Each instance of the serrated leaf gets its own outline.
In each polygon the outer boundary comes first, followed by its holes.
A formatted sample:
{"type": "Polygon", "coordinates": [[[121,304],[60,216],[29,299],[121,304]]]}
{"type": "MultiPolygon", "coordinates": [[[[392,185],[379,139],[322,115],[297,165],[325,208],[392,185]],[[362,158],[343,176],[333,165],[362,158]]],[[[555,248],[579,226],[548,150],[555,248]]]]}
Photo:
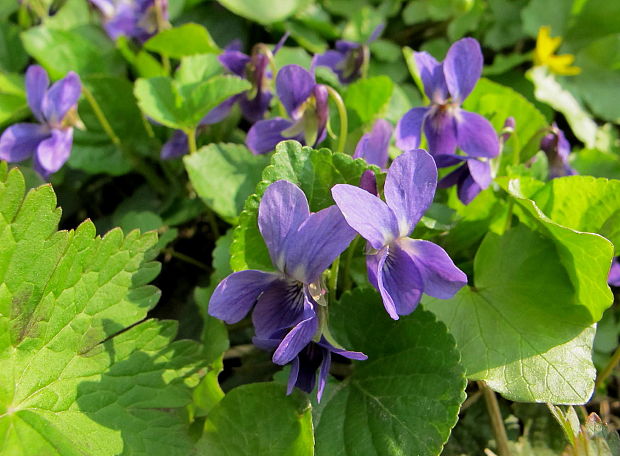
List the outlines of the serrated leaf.
{"type": "Polygon", "coordinates": [[[389,318],[382,305],[380,296],[373,289],[367,288],[345,294],[337,305],[330,305],[330,319],[335,337],[345,347],[367,353],[368,360],[355,363],[353,375],[326,392],[321,405],[322,410],[315,420],[317,456],[354,455],[439,455],[444,444],[457,420],[459,408],[465,397],[464,391],[466,383],[453,336],[448,333],[444,324],[437,322],[433,315],[421,308],[395,322],[389,318]]]}
{"type": "Polygon", "coordinates": [[[119,75],[123,73],[124,69],[123,63],[113,44],[101,29],[93,25],[86,25],[67,30],[51,29],[42,25],[29,29],[21,34],[23,44],[27,52],[39,62],[49,72],[51,79],[58,79],[64,77],[68,71],[74,71],[82,77],[93,74],[106,74],[119,75]]]}
{"type": "Polygon", "coordinates": [[[257,225],[258,208],[262,194],[271,183],[281,179],[287,180],[296,184],[303,190],[308,199],[311,211],[315,212],[334,204],[330,191],[335,184],[342,183],[357,185],[363,172],[371,167],[362,159],[353,160],[350,156],[339,153],[333,153],[327,149],[316,150],[309,147],[302,147],[297,141],[284,141],[277,146],[270,165],[263,170],[262,181],[257,185],[256,193],[250,196],[246,201],[237,226],[234,231],[234,236],[231,248],[231,266],[233,270],[255,269],[270,270],[272,266],[268,252],[257,225]]]}
{"type": "Polygon", "coordinates": [[[237,217],[243,208],[245,200],[253,192],[261,178],[263,168],[269,163],[269,158],[265,156],[252,154],[244,145],[234,144],[211,144],[202,148],[195,153],[184,157],[184,163],[193,187],[204,202],[222,217],[229,220],[237,217]]]}
{"type": "MultiPolygon", "coordinates": [[[[457,341],[469,379],[485,380],[489,386],[511,400],[527,402],[585,403],[593,391],[595,372],[591,357],[591,352],[595,329],[592,323],[597,320],[597,308],[590,309],[587,302],[580,301],[581,294],[591,285],[606,285],[606,277],[599,277],[602,269],[610,267],[611,251],[602,258],[594,250],[589,261],[574,262],[577,267],[590,272],[590,277],[580,277],[581,282],[574,282],[562,262],[562,252],[587,247],[583,244],[562,246],[523,225],[519,225],[502,235],[489,233],[479,248],[474,264],[474,287],[465,287],[451,300],[425,299],[423,304],[445,322],[457,341]]],[[[608,242],[595,235],[572,232],[574,238],[586,236],[608,242]]],[[[594,303],[599,307],[609,306],[610,301],[603,303],[594,303]]]]}
{"type": "Polygon", "coordinates": [[[205,423],[204,433],[197,445],[198,455],[213,456],[227,455],[244,456],[310,456],[314,453],[313,448],[314,444],[311,409],[307,399],[298,391],[288,397],[284,386],[273,383],[257,383],[238,387],[229,392],[210,412],[205,423]]]}
{"type": "Polygon", "coordinates": [[[194,23],[187,23],[180,26],[162,31],[148,40],[144,45],[145,49],[173,58],[179,58],[198,54],[213,53],[218,53],[220,50],[205,27],[194,23]]]}
{"type": "Polygon", "coordinates": [[[190,84],[181,84],[168,77],[160,77],[145,79],[138,79],[135,84],[134,93],[143,112],[158,122],[169,127],[186,130],[196,128],[204,116],[219,104],[230,97],[250,88],[250,84],[246,81],[234,76],[215,76],[206,81],[190,84]]]}
{"type": "Polygon", "coordinates": [[[104,238],[95,236],[95,226],[87,220],[74,231],[56,231],[60,215],[53,189],[48,185],[32,190],[24,197],[24,179],[16,168],[7,174],[5,165],[0,170],[0,354],[0,453],[29,456],[51,455],[187,455],[191,448],[191,442],[178,410],[192,400],[189,385],[196,382],[195,374],[200,366],[200,346],[190,341],[172,342],[176,334],[176,322],[149,320],[139,323],[159,299],[159,290],[146,284],[159,273],[159,265],[151,261],[157,252],[153,248],[157,240],[155,233],[139,234],[136,230],[124,237],[120,229],[111,230],[104,238]]]}

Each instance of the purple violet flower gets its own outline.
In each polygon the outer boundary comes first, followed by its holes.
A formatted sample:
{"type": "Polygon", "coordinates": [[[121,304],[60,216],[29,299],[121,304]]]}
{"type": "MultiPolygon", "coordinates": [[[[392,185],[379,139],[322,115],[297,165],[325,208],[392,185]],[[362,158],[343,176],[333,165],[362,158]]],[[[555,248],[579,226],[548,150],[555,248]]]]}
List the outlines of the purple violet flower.
{"type": "Polygon", "coordinates": [[[281,102],[292,120],[277,117],[257,122],[249,129],[245,143],[254,154],[263,154],[272,151],[279,142],[288,139],[294,139],[306,145],[315,146],[325,138],[329,113],[328,104],[328,92],[326,87],[316,83],[313,75],[299,65],[288,65],[280,69],[276,77],[276,91],[281,102]]]}
{"type": "Polygon", "coordinates": [[[46,179],[61,168],[70,156],[73,140],[73,126],[79,122],[77,115],[77,102],[81,93],[81,82],[79,77],[75,72],[70,72],[62,79],[56,82],[50,88],[48,74],[41,66],[31,65],[27,70],[25,78],[27,99],[30,109],[39,123],[17,123],[7,128],[0,138],[0,159],[10,162],[20,162],[32,157],[34,169],[46,179]]]}
{"type": "Polygon", "coordinates": [[[555,122],[551,126],[550,132],[541,139],[540,147],[545,153],[548,159],[549,165],[549,178],[553,179],[558,177],[575,175],[576,171],[571,167],[568,160],[571,150],[570,145],[562,130],[558,128],[555,122]]]}
{"type": "Polygon", "coordinates": [[[168,21],[168,0],[89,0],[101,12],[103,19],[103,25],[106,32],[111,39],[115,40],[120,36],[125,36],[136,40],[142,43],[146,41],[159,32],[158,13],[164,21],[168,21]]]}
{"type": "Polygon", "coordinates": [[[469,157],[454,155],[442,155],[435,157],[437,168],[452,166],[461,163],[461,165],[440,180],[438,184],[438,188],[448,188],[456,184],[459,199],[463,204],[468,205],[480,192],[488,187],[492,181],[490,165],[488,161],[479,159],[475,157],[469,157]]]}
{"type": "Polygon", "coordinates": [[[389,155],[389,147],[393,129],[389,122],[380,118],[374,124],[370,132],[363,135],[357,144],[353,158],[364,158],[367,163],[375,165],[381,168],[386,168],[389,155]]]}
{"type": "Polygon", "coordinates": [[[612,260],[612,262],[608,278],[609,285],[616,287],[620,287],[620,262],[617,257],[612,260]]]}
{"type": "Polygon", "coordinates": [[[415,52],[416,65],[419,69],[425,92],[432,104],[427,107],[416,107],[407,112],[397,124],[396,133],[396,145],[403,150],[418,149],[423,129],[428,142],[429,152],[432,156],[445,155],[454,155],[457,146],[471,157],[496,157],[499,153],[499,144],[496,132],[488,120],[481,115],[463,110],[460,106],[473,89],[481,75],[483,59],[479,44],[474,38],[465,38],[456,42],[450,47],[444,61],[440,63],[426,52],[415,52]]]}
{"type": "Polygon", "coordinates": [[[318,54],[313,58],[312,67],[321,66],[329,67],[338,77],[340,84],[348,84],[358,79],[363,76],[370,61],[370,54],[368,45],[377,39],[382,32],[385,26],[382,24],[377,26],[368,40],[363,44],[355,42],[343,40],[336,41],[334,50],[329,50],[322,54],[318,54]]]}
{"type": "Polygon", "coordinates": [[[393,161],[388,171],[384,187],[385,201],[361,188],[344,184],[335,185],[332,189],[333,197],[349,225],[368,241],[370,253],[367,257],[367,270],[370,283],[379,291],[388,314],[394,319],[412,312],[419,302],[423,292],[431,296],[442,299],[450,298],[467,283],[467,277],[452,261],[446,252],[439,246],[429,241],[413,239],[408,237],[432,202],[437,184],[437,169],[433,158],[425,151],[419,149],[403,153],[393,161]]]}
{"type": "Polygon", "coordinates": [[[310,385],[315,385],[308,377],[320,363],[319,396],[322,391],[329,366],[330,353],[334,352],[356,359],[366,359],[364,354],[352,352],[340,351],[321,339],[321,310],[325,304],[325,289],[321,282],[321,275],[339,254],[345,250],[356,234],[349,226],[336,206],[331,206],[316,213],[310,213],[307,200],[301,189],[288,181],[280,180],[270,185],[265,192],[259,206],[258,224],[277,272],[267,272],[256,270],[247,270],[234,273],[225,278],[214,291],[209,304],[209,314],[230,324],[240,321],[254,308],[252,318],[256,333],[255,342],[258,346],[269,349],[274,348],[273,362],[280,365],[292,363],[289,391],[296,385],[307,391],[310,385]]]}

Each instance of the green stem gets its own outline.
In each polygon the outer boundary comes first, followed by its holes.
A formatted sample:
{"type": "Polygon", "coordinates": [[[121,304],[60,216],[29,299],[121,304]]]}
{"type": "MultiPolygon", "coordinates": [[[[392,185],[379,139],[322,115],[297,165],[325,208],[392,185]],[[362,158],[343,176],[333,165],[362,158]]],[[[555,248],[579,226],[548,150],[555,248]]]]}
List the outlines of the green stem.
{"type": "Polygon", "coordinates": [[[340,261],[340,255],[334,261],[331,266],[328,286],[332,297],[334,299],[336,298],[336,294],[338,278],[339,269],[340,261]]]}
{"type": "Polygon", "coordinates": [[[210,271],[210,268],[205,264],[189,256],[182,253],[178,252],[171,248],[166,250],[166,254],[167,252],[171,256],[187,263],[195,266],[201,269],[206,271],[210,271]]]}
{"type": "Polygon", "coordinates": [[[614,369],[620,361],[620,346],[618,346],[607,364],[603,370],[599,374],[596,379],[595,388],[598,389],[607,378],[613,371],[614,369]]]}
{"type": "Polygon", "coordinates": [[[82,85],[82,93],[90,105],[93,111],[104,131],[113,143],[117,146],[121,146],[121,141],[114,131],[103,111],[90,90],[86,87],[82,85]]]}
{"type": "Polygon", "coordinates": [[[211,229],[216,239],[220,237],[220,235],[219,228],[217,223],[217,219],[213,211],[207,205],[206,210],[206,215],[211,229]]]}
{"type": "Polygon", "coordinates": [[[189,129],[185,131],[188,137],[188,141],[189,151],[191,155],[197,151],[196,136],[196,130],[194,129],[189,129]]]}
{"type": "Polygon", "coordinates": [[[342,99],[338,92],[330,86],[326,86],[329,94],[332,99],[335,103],[338,111],[340,122],[340,129],[337,148],[337,152],[344,153],[347,137],[348,129],[348,119],[347,115],[346,108],[342,99]]]}
{"type": "Polygon", "coordinates": [[[345,258],[344,268],[343,275],[343,288],[342,286],[343,291],[347,291],[351,289],[352,283],[350,272],[350,268],[355,251],[360,238],[356,236],[349,248],[349,249],[345,258]]]}
{"type": "Polygon", "coordinates": [[[492,426],[494,433],[499,456],[511,456],[511,452],[508,445],[508,438],[499,407],[497,399],[494,392],[486,385],[484,381],[478,381],[477,383],[479,388],[482,392],[486,403],[488,413],[490,417],[492,426]]]}

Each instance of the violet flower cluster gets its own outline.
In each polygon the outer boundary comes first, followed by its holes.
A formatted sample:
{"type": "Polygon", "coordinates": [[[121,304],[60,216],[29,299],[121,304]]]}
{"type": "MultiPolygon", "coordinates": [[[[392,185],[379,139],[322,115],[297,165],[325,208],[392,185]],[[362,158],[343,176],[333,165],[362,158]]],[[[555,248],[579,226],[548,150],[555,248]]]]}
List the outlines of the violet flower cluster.
{"type": "Polygon", "coordinates": [[[488,120],[481,115],[463,110],[460,106],[474,88],[481,75],[483,64],[483,59],[479,43],[473,38],[465,38],[456,42],[450,47],[444,61],[440,63],[426,52],[417,52],[414,56],[424,87],[424,92],[432,103],[427,107],[416,107],[407,112],[398,123],[396,130],[396,145],[403,150],[416,149],[420,144],[423,130],[428,143],[429,153],[435,158],[438,167],[452,166],[461,163],[467,164],[460,171],[441,184],[443,188],[460,182],[459,197],[466,205],[483,189],[491,183],[491,169],[488,160],[499,154],[499,142],[496,132],[488,120]],[[455,153],[458,146],[466,155],[462,156],[455,153]]]}
{"type": "Polygon", "coordinates": [[[333,353],[355,360],[365,360],[366,354],[342,349],[330,335],[327,325],[327,299],[321,275],[347,247],[358,233],[368,241],[367,267],[370,283],[379,290],[388,314],[395,319],[412,312],[418,304],[423,293],[440,298],[451,298],[467,281],[467,277],[452,261],[442,248],[428,241],[411,239],[407,236],[433,201],[437,180],[437,171],[433,158],[423,150],[413,150],[400,155],[389,168],[385,186],[386,203],[362,188],[344,184],[335,185],[331,192],[337,204],[311,214],[305,194],[294,184],[281,180],[270,185],[263,195],[258,212],[258,226],[277,272],[247,270],[234,273],[223,280],[214,291],[209,304],[209,314],[231,324],[240,321],[251,311],[255,331],[254,344],[261,348],[274,351],[272,359],[275,364],[291,366],[288,387],[289,394],[295,386],[310,393],[318,381],[318,399],[322,396],[333,353]]]}
{"type": "Polygon", "coordinates": [[[168,0],[90,0],[91,4],[95,6],[101,13],[103,22],[103,26],[110,39],[115,40],[122,35],[142,43],[146,41],[159,31],[159,20],[168,22],[168,0]]]}
{"type": "Polygon", "coordinates": [[[73,126],[80,123],[77,114],[77,103],[81,93],[81,82],[79,77],[75,72],[70,72],[62,79],[49,86],[50,81],[47,73],[41,66],[33,65],[27,69],[25,80],[27,100],[29,106],[38,123],[17,123],[7,128],[0,138],[0,159],[10,162],[19,162],[32,158],[34,169],[45,179],[60,169],[70,156],[73,142],[73,126]]]}

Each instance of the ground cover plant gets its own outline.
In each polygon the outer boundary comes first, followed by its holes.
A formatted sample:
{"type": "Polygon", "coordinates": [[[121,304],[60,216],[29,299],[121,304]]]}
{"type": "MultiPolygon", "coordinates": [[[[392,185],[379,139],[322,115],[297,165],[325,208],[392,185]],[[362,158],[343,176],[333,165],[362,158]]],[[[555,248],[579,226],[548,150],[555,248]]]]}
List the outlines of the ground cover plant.
{"type": "Polygon", "coordinates": [[[620,3],[598,0],[9,0],[0,2],[0,456],[245,455],[251,456],[420,455],[474,456],[620,455],[619,309],[615,300],[620,274],[615,245],[620,245],[620,3]]]}

